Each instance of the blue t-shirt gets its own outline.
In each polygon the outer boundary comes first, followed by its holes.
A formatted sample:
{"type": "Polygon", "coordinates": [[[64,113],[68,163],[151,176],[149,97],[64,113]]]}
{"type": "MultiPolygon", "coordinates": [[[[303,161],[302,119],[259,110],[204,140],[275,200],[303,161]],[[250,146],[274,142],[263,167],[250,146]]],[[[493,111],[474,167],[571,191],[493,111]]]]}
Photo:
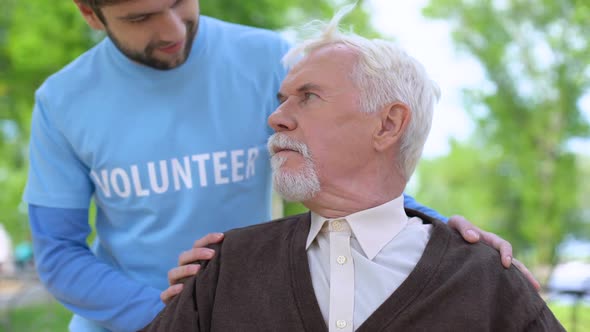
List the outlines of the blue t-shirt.
{"type": "MultiPolygon", "coordinates": [[[[205,234],[253,224],[270,219],[270,172],[266,142],[271,130],[267,124],[267,117],[278,105],[276,95],[286,71],[280,61],[290,45],[273,32],[224,22],[201,15],[198,34],[187,62],[176,69],[161,71],[134,63],[120,53],[108,38],[48,79],[37,91],[30,147],[30,171],[24,197],[29,204],[55,208],[86,209],[94,196],[97,209],[96,221],[97,237],[93,250],[99,260],[141,284],[161,291],[167,287],[167,271],[177,264],[178,255],[192,246],[193,242],[205,234]]],[[[92,296],[115,296],[115,294],[92,294],[93,281],[74,274],[81,273],[72,266],[68,292],[80,292],[80,296],[69,301],[68,294],[55,295],[75,310],[81,302],[94,300],[92,296]]],[[[127,326],[109,326],[114,329],[135,330],[144,326],[152,316],[141,322],[127,322],[127,326]]],[[[108,320],[90,313],[89,316],[100,322],[108,320]]],[[[134,303],[134,299],[124,299],[129,304],[134,303]]]]}

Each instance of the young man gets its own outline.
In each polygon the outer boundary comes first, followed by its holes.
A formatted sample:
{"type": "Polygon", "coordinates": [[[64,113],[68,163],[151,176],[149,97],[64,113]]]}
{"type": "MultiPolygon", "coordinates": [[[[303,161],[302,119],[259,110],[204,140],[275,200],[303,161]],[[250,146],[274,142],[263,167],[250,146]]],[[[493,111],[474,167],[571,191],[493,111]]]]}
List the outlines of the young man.
{"type": "MultiPolygon", "coordinates": [[[[24,197],[28,205],[37,266],[40,278],[55,297],[76,315],[69,326],[72,331],[134,331],[145,325],[164,307],[159,295],[167,286],[166,272],[176,264],[179,253],[203,235],[270,219],[270,169],[265,144],[270,132],[265,119],[278,106],[275,97],[285,73],[280,60],[290,46],[273,32],[228,23],[200,15],[198,0],[76,0],[80,13],[92,28],[105,31],[108,37],[48,79],[37,91],[32,123],[29,177],[24,197]],[[89,234],[88,209],[92,197],[95,201],[97,238],[91,250],[85,242],[89,234]]],[[[201,252],[196,258],[212,257],[201,252]]]]}

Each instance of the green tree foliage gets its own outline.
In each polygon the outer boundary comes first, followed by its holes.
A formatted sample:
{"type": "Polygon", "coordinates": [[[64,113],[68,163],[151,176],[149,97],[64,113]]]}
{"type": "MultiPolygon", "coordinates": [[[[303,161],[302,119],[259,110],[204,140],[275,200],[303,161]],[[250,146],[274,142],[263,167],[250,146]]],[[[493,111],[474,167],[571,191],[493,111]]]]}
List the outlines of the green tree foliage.
{"type": "MultiPolygon", "coordinates": [[[[268,0],[248,1],[242,1],[239,3],[233,0],[218,0],[214,1],[200,1],[201,12],[206,15],[219,18],[227,21],[276,30],[280,30],[286,27],[299,26],[308,22],[312,19],[320,19],[325,20],[331,18],[335,10],[346,4],[353,3],[349,0],[323,0],[315,1],[311,0],[293,1],[268,0]]],[[[376,34],[369,24],[369,17],[365,11],[361,10],[356,10],[347,16],[342,23],[344,25],[353,25],[356,32],[374,36],[376,34]]],[[[357,7],[362,8],[362,0],[357,7]]]]}
{"type": "MultiPolygon", "coordinates": [[[[0,220],[14,237],[13,241],[17,243],[28,238],[29,232],[25,206],[21,202],[22,191],[26,181],[27,157],[27,144],[35,89],[48,77],[88,49],[104,36],[100,33],[91,31],[81,17],[72,1],[37,0],[33,1],[1,0],[0,21],[0,189],[0,220]]],[[[294,25],[300,25],[312,19],[329,19],[337,8],[350,1],[326,0],[301,0],[297,1],[277,0],[243,1],[221,0],[200,1],[202,14],[237,23],[278,30],[294,25]]],[[[368,14],[359,6],[344,23],[354,25],[357,31],[374,34],[368,23],[368,14]]]]}
{"type": "Polygon", "coordinates": [[[475,222],[483,229],[493,232],[503,232],[504,230],[494,221],[503,218],[502,214],[506,209],[493,204],[495,194],[489,187],[494,183],[488,179],[495,177],[495,174],[489,174],[494,168],[494,163],[485,155],[481,153],[479,148],[470,144],[451,142],[451,151],[448,155],[431,160],[421,160],[416,177],[418,184],[418,192],[416,196],[423,202],[434,207],[441,213],[448,216],[459,212],[475,222]]]}
{"type": "Polygon", "coordinates": [[[580,222],[582,207],[579,203],[580,188],[578,180],[577,156],[568,149],[568,143],[572,138],[589,136],[589,127],[582,114],[579,102],[590,86],[590,44],[587,37],[590,33],[590,5],[587,1],[523,0],[503,1],[481,0],[432,0],[424,12],[428,17],[448,19],[453,27],[453,38],[460,50],[470,53],[480,61],[490,85],[466,92],[466,104],[471,116],[476,122],[476,132],[470,146],[455,146],[450,155],[423,168],[423,186],[418,196],[427,196],[432,188],[433,174],[447,185],[444,204],[452,201],[460,211],[487,228],[499,232],[512,242],[519,255],[529,252],[534,260],[529,263],[555,263],[555,249],[569,229],[580,222]]]}
{"type": "Polygon", "coordinates": [[[21,202],[21,196],[26,179],[27,159],[27,146],[31,114],[35,89],[52,73],[83,52],[93,44],[92,34],[78,14],[73,3],[69,1],[56,1],[42,0],[32,1],[3,0],[0,22],[0,180],[0,222],[4,223],[15,243],[25,240],[29,237],[26,209],[21,202]]]}
{"type": "MultiPolygon", "coordinates": [[[[578,198],[578,205],[581,210],[579,216],[580,223],[575,223],[570,230],[573,236],[583,239],[590,239],[590,156],[586,155],[577,159],[577,165],[579,171],[577,181],[580,192],[578,198]]],[[[586,253],[590,257],[590,253],[586,253]]]]}

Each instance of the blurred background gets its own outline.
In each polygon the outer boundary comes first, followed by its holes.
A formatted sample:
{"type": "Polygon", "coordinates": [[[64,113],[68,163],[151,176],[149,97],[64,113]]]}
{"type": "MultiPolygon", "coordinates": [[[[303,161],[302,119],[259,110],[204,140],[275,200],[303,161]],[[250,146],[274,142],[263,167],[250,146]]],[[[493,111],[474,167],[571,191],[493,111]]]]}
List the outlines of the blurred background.
{"type": "MultiPolygon", "coordinates": [[[[433,127],[422,161],[407,190],[421,202],[447,215],[461,214],[483,229],[499,234],[512,243],[515,256],[528,266],[543,285],[542,294],[568,331],[590,331],[590,40],[590,0],[364,0],[344,23],[363,35],[395,40],[422,63],[442,89],[442,98],[436,109],[433,127]]],[[[66,331],[70,314],[43,290],[35,275],[26,207],[21,200],[27,172],[27,148],[34,90],[49,76],[92,46],[104,36],[86,27],[72,1],[36,0],[0,0],[0,331],[66,331]]],[[[259,0],[255,1],[201,0],[201,13],[228,21],[282,31],[288,39],[293,35],[289,27],[300,25],[312,19],[329,19],[336,9],[351,1],[335,0],[259,0]]],[[[295,204],[278,204],[286,215],[300,211],[302,207],[295,204]]]]}

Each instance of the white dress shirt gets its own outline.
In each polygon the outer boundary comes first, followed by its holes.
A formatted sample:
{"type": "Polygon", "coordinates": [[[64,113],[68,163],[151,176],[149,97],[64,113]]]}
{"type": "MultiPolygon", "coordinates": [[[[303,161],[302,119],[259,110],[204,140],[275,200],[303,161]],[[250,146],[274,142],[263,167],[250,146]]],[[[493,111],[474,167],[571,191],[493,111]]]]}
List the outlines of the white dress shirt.
{"type": "Polygon", "coordinates": [[[382,205],[352,214],[342,218],[330,219],[311,213],[311,224],[306,246],[313,288],[326,324],[330,331],[346,332],[356,330],[401,284],[407,277],[420,259],[430,237],[431,225],[424,225],[420,218],[408,218],[403,207],[403,195],[382,205]]]}

